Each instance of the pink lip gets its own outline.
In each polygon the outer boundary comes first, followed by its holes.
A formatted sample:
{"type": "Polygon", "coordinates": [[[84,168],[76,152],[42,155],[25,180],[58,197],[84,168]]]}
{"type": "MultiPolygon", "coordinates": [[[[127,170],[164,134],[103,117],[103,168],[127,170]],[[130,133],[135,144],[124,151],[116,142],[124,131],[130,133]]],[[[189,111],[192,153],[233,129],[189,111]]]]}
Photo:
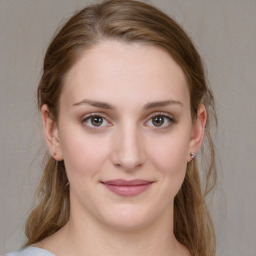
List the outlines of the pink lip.
{"type": "Polygon", "coordinates": [[[102,182],[102,184],[106,186],[108,189],[117,194],[123,196],[134,196],[139,194],[146,190],[146,189],[150,187],[153,182],[144,180],[128,180],[116,179],[118,180],[113,180],[102,182]]]}

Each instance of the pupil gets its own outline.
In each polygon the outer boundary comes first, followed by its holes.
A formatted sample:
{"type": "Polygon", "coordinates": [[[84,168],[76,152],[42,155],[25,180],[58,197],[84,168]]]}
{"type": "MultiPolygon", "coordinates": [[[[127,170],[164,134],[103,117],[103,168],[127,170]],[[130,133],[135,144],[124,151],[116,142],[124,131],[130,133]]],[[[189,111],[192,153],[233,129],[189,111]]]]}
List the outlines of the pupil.
{"type": "Polygon", "coordinates": [[[95,126],[100,126],[102,124],[103,120],[101,117],[93,117],[92,120],[92,124],[95,126]]]}
{"type": "Polygon", "coordinates": [[[161,116],[156,116],[155,118],[154,116],[153,123],[155,126],[161,126],[164,122],[164,118],[161,116]]]}

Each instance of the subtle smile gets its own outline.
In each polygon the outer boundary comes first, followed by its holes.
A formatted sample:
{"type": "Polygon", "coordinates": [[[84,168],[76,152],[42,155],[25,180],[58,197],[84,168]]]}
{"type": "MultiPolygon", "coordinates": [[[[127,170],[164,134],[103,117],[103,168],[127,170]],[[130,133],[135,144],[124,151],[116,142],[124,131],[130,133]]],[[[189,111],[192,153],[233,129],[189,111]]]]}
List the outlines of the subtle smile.
{"type": "Polygon", "coordinates": [[[140,180],[126,180],[116,179],[118,180],[113,180],[109,181],[101,182],[107,188],[111,191],[121,196],[133,196],[137,195],[141,193],[147,189],[151,186],[153,182],[152,181],[140,180]]]}

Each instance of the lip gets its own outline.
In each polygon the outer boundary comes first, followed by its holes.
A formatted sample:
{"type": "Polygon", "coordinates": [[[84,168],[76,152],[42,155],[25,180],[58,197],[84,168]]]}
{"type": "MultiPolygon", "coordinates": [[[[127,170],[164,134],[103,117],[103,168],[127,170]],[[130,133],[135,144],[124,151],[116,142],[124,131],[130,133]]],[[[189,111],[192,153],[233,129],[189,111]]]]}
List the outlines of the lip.
{"type": "Polygon", "coordinates": [[[134,180],[130,180],[116,179],[117,180],[112,180],[101,182],[103,185],[111,191],[121,196],[133,196],[137,195],[141,193],[147,189],[151,186],[153,182],[151,181],[144,180],[138,179],[134,180]]]}

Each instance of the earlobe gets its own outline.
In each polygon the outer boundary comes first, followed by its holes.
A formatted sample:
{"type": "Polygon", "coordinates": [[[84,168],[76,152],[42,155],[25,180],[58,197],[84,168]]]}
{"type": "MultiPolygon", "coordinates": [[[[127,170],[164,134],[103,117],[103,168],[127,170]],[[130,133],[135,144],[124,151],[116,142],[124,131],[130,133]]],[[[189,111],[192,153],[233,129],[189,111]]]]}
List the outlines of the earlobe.
{"type": "Polygon", "coordinates": [[[45,138],[49,149],[50,153],[55,160],[59,161],[63,160],[60,144],[59,137],[58,129],[56,123],[51,117],[50,113],[49,108],[45,103],[41,108],[41,113],[44,131],[45,138]]]}
{"type": "Polygon", "coordinates": [[[188,162],[191,161],[199,150],[202,144],[204,136],[205,127],[207,119],[207,114],[205,106],[202,104],[200,104],[198,108],[197,115],[196,119],[192,126],[190,141],[189,151],[188,162]],[[192,151],[193,155],[192,157],[191,153],[192,151]]]}

